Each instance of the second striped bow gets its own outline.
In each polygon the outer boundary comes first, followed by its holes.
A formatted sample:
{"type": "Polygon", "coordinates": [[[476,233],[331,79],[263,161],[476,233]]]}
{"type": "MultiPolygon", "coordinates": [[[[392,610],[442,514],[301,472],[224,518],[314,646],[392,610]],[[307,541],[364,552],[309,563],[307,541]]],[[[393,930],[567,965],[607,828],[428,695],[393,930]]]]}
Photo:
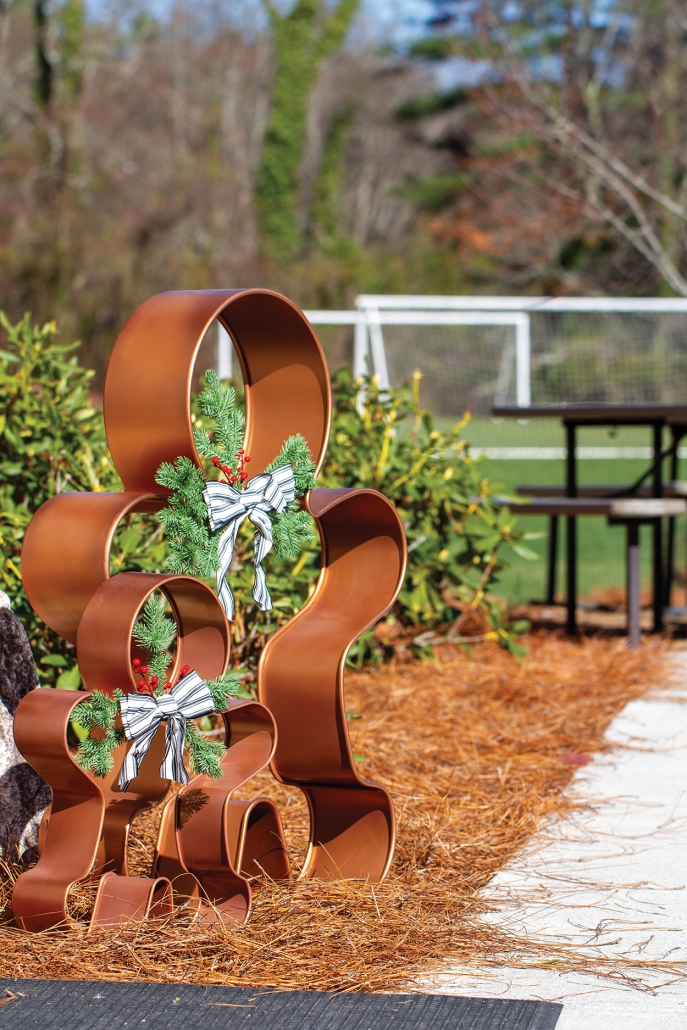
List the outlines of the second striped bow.
{"type": "Polygon", "coordinates": [[[120,789],[126,791],[132,779],[137,776],[142,762],[162,721],[166,722],[166,750],[159,770],[161,778],[188,784],[188,775],[183,761],[186,720],[207,715],[214,711],[213,699],[208,686],[195,671],[191,671],[168,693],[158,697],[147,694],[128,693],[121,697],[120,704],[122,722],[127,739],[135,742],[126,755],[119,778],[120,789]]]}
{"type": "Polygon", "coordinates": [[[271,550],[273,541],[270,512],[282,513],[295,497],[296,489],[293,471],[290,465],[286,464],[269,473],[260,474],[251,479],[242,491],[225,482],[209,481],[203,494],[207,507],[210,526],[213,532],[224,528],[219,544],[219,567],[217,573],[217,593],[228,618],[234,620],[234,598],[226,578],[232,562],[238,531],[244,520],[249,519],[255,526],[254,556],[255,576],[253,588],[253,597],[260,609],[265,611],[273,607],[261,562],[271,550]]]}

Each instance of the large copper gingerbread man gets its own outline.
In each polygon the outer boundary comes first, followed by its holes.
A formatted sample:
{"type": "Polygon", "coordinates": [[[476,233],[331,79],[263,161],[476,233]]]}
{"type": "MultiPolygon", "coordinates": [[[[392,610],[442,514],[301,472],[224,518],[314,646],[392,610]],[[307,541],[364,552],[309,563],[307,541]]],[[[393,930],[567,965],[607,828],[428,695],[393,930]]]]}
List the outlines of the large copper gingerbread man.
{"type": "MultiPolygon", "coordinates": [[[[157,770],[164,747],[164,727],[159,730],[137,776],[123,792],[116,779],[127,745],[115,754],[115,770],[102,781],[78,767],[66,739],[70,713],[85,694],[39,689],[25,696],[16,713],[15,736],[23,756],[49,783],[54,797],[37,864],[18,878],[12,897],[18,924],[33,931],[69,924],[68,891],[81,880],[99,883],[92,922],[108,926],[173,911],[174,901],[191,899],[200,919],[240,923],[249,916],[252,877],[289,878],[290,870],[278,809],[270,799],[233,800],[231,793],[269,763],[275,777],[304,791],[310,811],[310,844],[302,875],[379,881],[387,874],[394,848],[394,811],[387,790],[358,776],[348,738],[343,697],[344,662],[350,644],[392,606],[403,580],[406,556],[405,535],[394,507],[380,494],[372,490],[314,489],[304,498],[316,521],[322,541],[322,571],[314,594],[298,613],[269,639],[259,665],[259,702],[234,700],[223,714],[227,746],[221,780],[197,775],[175,795],[157,770]],[[137,812],[165,803],[151,878],[128,876],[126,850],[129,827],[137,812]]],[[[188,576],[140,573],[109,574],[109,553],[116,526],[127,513],[160,510],[166,501],[154,479],[159,465],[185,455],[200,464],[193,442],[190,397],[194,361],[205,332],[216,318],[231,333],[240,362],[246,389],[246,450],[252,455],[252,472],[261,472],[289,436],[302,433],[319,468],[326,453],[331,405],[329,378],[322,349],[304,315],[289,300],[268,290],[175,291],[150,298],[134,312],[114,344],[105,385],[104,413],[109,447],[125,488],[123,493],[65,493],[48,500],[30,521],[21,558],[25,589],[34,609],[51,628],[74,644],[86,690],[134,692],[132,631],[143,604],[155,590],[163,591],[178,623],[175,668],[187,664],[208,680],[224,672],[229,659],[230,636],[226,617],[214,593],[200,581],[188,576]]]]}

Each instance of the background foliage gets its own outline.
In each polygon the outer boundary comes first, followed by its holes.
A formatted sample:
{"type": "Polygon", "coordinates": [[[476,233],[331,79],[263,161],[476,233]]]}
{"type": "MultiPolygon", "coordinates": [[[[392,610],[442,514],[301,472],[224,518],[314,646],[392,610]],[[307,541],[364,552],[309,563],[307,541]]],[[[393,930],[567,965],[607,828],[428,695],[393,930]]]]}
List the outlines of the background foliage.
{"type": "Polygon", "coordinates": [[[523,556],[530,556],[509,510],[495,504],[489,480],[481,475],[481,462],[473,460],[461,435],[469,415],[448,432],[436,430],[431,412],[419,408],[420,371],[414,374],[412,387],[380,392],[374,380],[367,382],[364,403],[358,403],[360,383],[353,382],[346,366],[333,375],[334,413],[326,464],[320,482],[324,486],[366,487],[379,490],[395,504],[405,529],[409,549],[408,572],[398,600],[385,625],[368,637],[380,642],[392,641],[399,631],[398,625],[428,630],[467,622],[468,607],[481,614],[471,625],[498,635],[500,640],[517,653],[517,645],[504,626],[504,615],[497,602],[489,599],[486,592],[496,584],[511,547],[523,556]]]}
{"type": "Polygon", "coordinates": [[[55,323],[35,326],[28,315],[14,327],[1,312],[0,321],[7,333],[7,342],[0,354],[0,393],[3,399],[0,420],[0,585],[12,600],[14,611],[25,624],[43,681],[71,687],[80,685],[73,647],[49,630],[35,615],[22,588],[20,569],[21,542],[31,516],[45,500],[63,491],[122,489],[108,452],[102,416],[90,403],[89,390],[94,373],[79,366],[75,352],[79,343],[55,344],[55,323]]]}
{"type": "MultiPolygon", "coordinates": [[[[365,25],[373,0],[169,0],[115,0],[93,5],[81,0],[7,0],[0,5],[0,304],[15,321],[29,308],[40,320],[56,317],[65,333],[84,340],[84,360],[102,380],[110,346],[128,314],[147,297],[167,289],[248,284],[278,289],[306,308],[350,307],[356,293],[613,293],[646,295],[687,291],[686,127],[687,41],[680,5],[671,0],[610,0],[600,3],[437,0],[424,6],[430,17],[385,40],[365,25]]],[[[397,3],[399,18],[416,7],[397,3]]]]}
{"type": "Polygon", "coordinates": [[[298,217],[299,173],[306,131],[309,98],[319,69],[325,59],[341,47],[359,4],[359,0],[339,0],[333,9],[328,10],[323,0],[298,0],[288,13],[281,13],[270,0],[266,4],[272,28],[276,61],[276,72],[271,91],[271,109],[266,129],[261,160],[256,179],[256,198],[263,241],[267,249],[278,257],[294,257],[302,248],[301,233],[298,217]]]}
{"type": "MultiPolygon", "coordinates": [[[[381,660],[403,631],[408,639],[456,623],[470,605],[482,616],[478,631],[495,633],[514,651],[518,647],[504,626],[498,603],[488,599],[487,589],[495,582],[510,545],[525,553],[508,511],[494,506],[488,481],[480,476],[479,465],[470,458],[458,427],[446,434],[435,429],[430,414],[418,408],[419,373],[413,388],[379,393],[374,382],[354,383],[347,368],[334,375],[334,414],[328,459],[318,485],[368,487],[381,490],[396,505],[405,527],[409,545],[408,575],[396,606],[381,628],[367,634],[352,648],[351,661],[381,660]],[[367,390],[363,404],[357,404],[361,385],[367,390]]],[[[79,344],[56,345],[54,324],[35,327],[28,315],[14,327],[1,315],[8,341],[0,354],[0,385],[5,400],[0,421],[0,579],[29,635],[44,683],[70,688],[80,685],[73,647],[47,629],[32,611],[21,585],[20,545],[32,513],[48,498],[63,491],[122,489],[109,455],[101,413],[90,405],[88,394],[93,372],[81,368],[74,353],[79,344]]],[[[315,536],[296,561],[269,556],[265,565],[275,608],[269,612],[258,612],[253,601],[252,533],[246,527],[239,535],[231,581],[238,611],[232,627],[235,666],[252,670],[267,636],[300,608],[314,588],[319,570],[319,544],[315,536]]],[[[116,534],[110,571],[157,571],[163,568],[167,554],[161,527],[154,516],[133,515],[124,520],[116,534]]]]}

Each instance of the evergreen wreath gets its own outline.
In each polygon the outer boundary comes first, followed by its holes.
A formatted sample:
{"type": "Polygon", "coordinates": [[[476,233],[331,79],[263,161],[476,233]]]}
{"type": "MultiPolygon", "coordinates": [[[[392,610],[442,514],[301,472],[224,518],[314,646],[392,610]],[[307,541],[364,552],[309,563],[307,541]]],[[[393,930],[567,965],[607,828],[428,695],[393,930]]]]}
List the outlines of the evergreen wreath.
{"type": "MultiPolygon", "coordinates": [[[[173,463],[162,463],[156,475],[156,482],[172,492],[167,505],[157,516],[165,529],[169,547],[166,569],[174,573],[211,578],[219,568],[218,547],[222,531],[212,533],[203,492],[208,484],[202,470],[187,457],[180,457],[173,463]]],[[[240,490],[249,478],[246,468],[251,460],[242,447],[245,423],[244,414],[237,408],[235,391],[230,385],[221,383],[213,369],[205,373],[203,390],[198,399],[199,409],[212,423],[212,437],[201,427],[194,432],[195,445],[199,454],[224,476],[226,482],[240,490]]],[[[311,517],[293,499],[282,513],[270,512],[275,554],[278,560],[295,559],[312,539],[311,517]]],[[[265,469],[266,475],[288,464],[293,472],[297,499],[316,485],[315,464],[305,439],[299,434],[287,438],[278,456],[265,469]]]]}
{"type": "MultiPolygon", "coordinates": [[[[80,742],[75,758],[80,767],[101,778],[106,776],[114,766],[112,752],[126,740],[124,728],[117,724],[120,714],[120,703],[123,693],[116,689],[111,696],[95,689],[90,698],[76,706],[72,714],[72,721],[89,733],[80,742]],[[93,730],[100,731],[96,736],[91,735],[93,730]]],[[[133,638],[147,654],[147,665],[137,658],[133,658],[132,667],[137,680],[137,691],[159,697],[173,689],[173,682],[164,678],[172,658],[168,648],[176,630],[176,623],[164,615],[165,603],[152,596],[145,603],[141,619],[135,624],[133,638]]],[[[184,742],[189,751],[189,763],[193,774],[205,774],[216,780],[222,776],[221,760],[227,748],[220,742],[207,740],[190,720],[186,725],[184,742]]],[[[236,674],[228,673],[206,683],[216,712],[225,711],[231,697],[239,696],[239,681],[236,674]]],[[[177,678],[177,682],[189,673],[189,666],[185,664],[177,678]]]]}

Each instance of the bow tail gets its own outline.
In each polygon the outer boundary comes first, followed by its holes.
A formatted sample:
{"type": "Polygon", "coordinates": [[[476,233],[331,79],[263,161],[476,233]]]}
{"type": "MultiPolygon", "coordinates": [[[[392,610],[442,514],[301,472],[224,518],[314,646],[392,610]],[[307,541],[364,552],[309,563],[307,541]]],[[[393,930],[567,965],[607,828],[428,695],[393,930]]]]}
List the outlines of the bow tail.
{"type": "Polygon", "coordinates": [[[164,757],[159,769],[161,778],[170,779],[183,784],[188,784],[188,776],[183,759],[186,720],[183,715],[174,715],[168,719],[166,726],[166,748],[164,757]]]}
{"type": "Polygon", "coordinates": [[[254,541],[254,560],[255,574],[252,595],[260,610],[265,611],[272,609],[272,599],[267,585],[265,572],[262,566],[262,561],[272,549],[273,540],[269,515],[257,508],[251,511],[249,516],[256,528],[256,533],[254,541]]]}
{"type": "Polygon", "coordinates": [[[218,597],[227,617],[228,621],[233,622],[235,611],[235,606],[233,594],[226,580],[218,574],[217,579],[217,591],[218,597]]]}
{"type": "Polygon", "coordinates": [[[219,567],[216,576],[216,588],[219,599],[229,621],[233,621],[235,608],[233,595],[226,577],[231,567],[238,530],[243,519],[235,518],[220,537],[218,548],[219,567]]]}
{"type": "Polygon", "coordinates": [[[119,786],[122,791],[127,791],[130,783],[138,774],[143,760],[150,746],[159,726],[161,720],[157,719],[152,727],[136,739],[133,745],[126,754],[119,777],[119,786]]]}
{"type": "Polygon", "coordinates": [[[252,595],[260,610],[265,611],[272,609],[272,599],[267,585],[265,572],[260,564],[256,564],[254,581],[252,595]]]}

